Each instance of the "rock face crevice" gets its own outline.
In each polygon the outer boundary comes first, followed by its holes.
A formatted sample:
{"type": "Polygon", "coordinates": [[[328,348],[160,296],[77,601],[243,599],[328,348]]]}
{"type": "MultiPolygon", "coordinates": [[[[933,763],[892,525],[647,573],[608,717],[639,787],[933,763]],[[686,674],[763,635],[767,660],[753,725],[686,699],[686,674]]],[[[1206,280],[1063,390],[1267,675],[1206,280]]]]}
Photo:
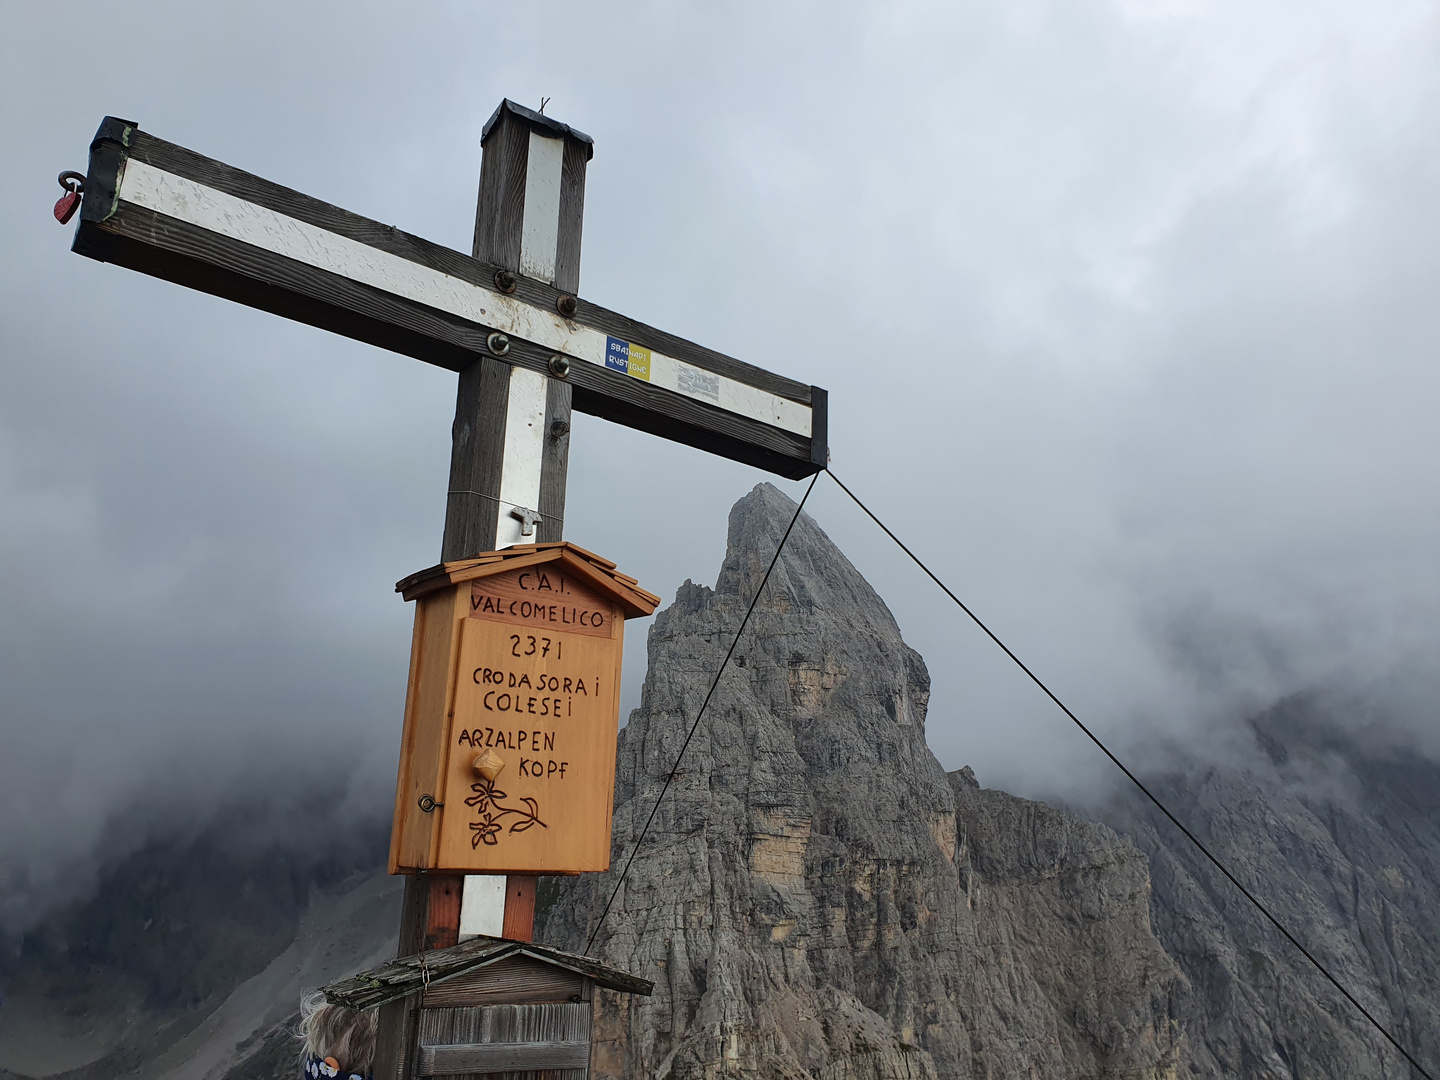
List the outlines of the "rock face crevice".
{"type": "MultiPolygon", "coordinates": [[[[947,776],[924,742],[930,679],[921,657],[907,646],[883,601],[812,520],[802,514],[591,953],[657,981],[653,999],[606,999],[597,1030],[596,1075],[682,1079],[724,1076],[837,1080],[918,1080],[925,1077],[1156,1077],[1174,1075],[1192,1008],[1187,982],[1150,932],[1146,856],[1106,827],[977,785],[967,769],[947,776]]],[[[619,742],[613,870],[563,885],[539,928],[543,941],[583,950],[795,506],[764,483],[732,509],[725,561],[714,590],[687,582],[650,630],[647,682],[619,742]]]]}

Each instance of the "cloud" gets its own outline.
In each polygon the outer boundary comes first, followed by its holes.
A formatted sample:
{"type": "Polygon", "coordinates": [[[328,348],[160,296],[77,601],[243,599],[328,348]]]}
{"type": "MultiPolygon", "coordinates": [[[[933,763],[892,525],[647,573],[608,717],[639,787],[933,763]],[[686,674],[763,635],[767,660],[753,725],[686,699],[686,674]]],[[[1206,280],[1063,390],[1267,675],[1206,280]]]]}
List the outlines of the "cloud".
{"type": "MultiPolygon", "coordinates": [[[[278,775],[277,760],[345,772],[375,816],[389,813],[410,616],[389,586],[438,557],[454,376],[68,253],[68,234],[48,217],[59,169],[80,167],[98,118],[116,113],[181,144],[462,250],[469,245],[482,123],[502,96],[538,103],[597,139],[588,181],[582,292],[610,307],[831,390],[834,465],[1083,716],[1129,751],[1179,737],[1203,753],[1235,715],[1316,683],[1409,687],[1437,645],[1437,442],[1437,33],[1433,5],[1395,1],[1371,5],[1167,3],[629,6],[135,5],[103,34],[56,32],[49,7],[11,4],[0,17],[0,86],[10,165],[0,176],[5,251],[0,263],[0,791],[7,822],[0,859],[37,879],[98,853],[105,820],[121,806],[159,804],[178,775],[203,798],[278,775]]],[[[943,762],[1028,794],[1073,791],[1110,775],[1048,704],[822,480],[813,513],[885,597],[936,677],[929,735],[943,762]]],[[[719,567],[728,507],[759,478],[747,469],[584,417],[575,423],[567,533],[664,594],[719,567]]],[[[1422,691],[1386,690],[1402,725],[1433,727],[1422,691]]],[[[626,696],[636,700],[645,650],[631,638],[626,696]]],[[[71,26],[96,26],[107,7],[78,4],[71,26]]]]}

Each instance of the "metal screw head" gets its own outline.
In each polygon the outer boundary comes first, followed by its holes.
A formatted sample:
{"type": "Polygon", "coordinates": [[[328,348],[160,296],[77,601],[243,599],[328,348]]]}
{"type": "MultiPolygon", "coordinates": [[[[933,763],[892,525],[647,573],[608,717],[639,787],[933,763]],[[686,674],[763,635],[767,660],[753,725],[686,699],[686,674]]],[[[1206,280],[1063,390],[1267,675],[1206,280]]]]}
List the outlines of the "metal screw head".
{"type": "Polygon", "coordinates": [[[571,369],[571,361],[566,357],[559,354],[555,354],[550,357],[548,363],[549,368],[552,374],[559,378],[563,378],[567,377],[571,369]]]}
{"type": "Polygon", "coordinates": [[[494,355],[499,356],[505,356],[510,350],[510,341],[507,335],[497,332],[493,332],[487,336],[487,346],[494,355]]]}
{"type": "Polygon", "coordinates": [[[431,794],[427,793],[420,796],[418,802],[419,808],[425,813],[431,813],[437,808],[443,805],[435,800],[431,794]]]}
{"type": "Polygon", "coordinates": [[[502,269],[496,272],[494,279],[496,287],[503,293],[509,294],[515,292],[517,286],[518,280],[517,276],[510,270],[502,269]]]}
{"type": "Polygon", "coordinates": [[[570,428],[569,423],[563,420],[556,420],[552,422],[550,430],[551,436],[556,439],[562,438],[569,432],[570,428]]]}
{"type": "Polygon", "coordinates": [[[574,317],[578,309],[578,302],[575,296],[567,294],[561,294],[556,301],[556,307],[559,313],[564,317],[568,319],[574,317]]]}

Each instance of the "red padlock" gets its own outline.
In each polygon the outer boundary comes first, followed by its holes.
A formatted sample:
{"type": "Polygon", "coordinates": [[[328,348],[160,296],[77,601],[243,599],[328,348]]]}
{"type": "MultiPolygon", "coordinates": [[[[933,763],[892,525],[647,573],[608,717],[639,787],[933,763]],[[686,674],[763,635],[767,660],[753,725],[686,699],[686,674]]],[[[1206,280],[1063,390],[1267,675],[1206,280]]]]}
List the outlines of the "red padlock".
{"type": "Polygon", "coordinates": [[[54,206],[54,215],[61,224],[67,224],[81,204],[81,194],[84,188],[84,176],[78,172],[66,171],[59,175],[59,183],[66,191],[54,206]]]}
{"type": "Polygon", "coordinates": [[[61,224],[65,224],[69,222],[79,207],[81,202],[80,193],[72,190],[63,195],[56,203],[54,209],[54,215],[61,224]]]}

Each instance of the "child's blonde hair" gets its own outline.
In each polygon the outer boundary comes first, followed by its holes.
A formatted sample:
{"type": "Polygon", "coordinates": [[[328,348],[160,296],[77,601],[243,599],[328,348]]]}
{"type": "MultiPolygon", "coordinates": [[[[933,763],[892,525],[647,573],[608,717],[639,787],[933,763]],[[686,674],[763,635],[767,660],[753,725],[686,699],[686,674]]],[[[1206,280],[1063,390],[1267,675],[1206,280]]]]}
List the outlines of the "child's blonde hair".
{"type": "Polygon", "coordinates": [[[301,1019],[297,1032],[304,1045],[302,1057],[334,1058],[342,1071],[366,1076],[371,1072],[374,1060],[377,1017],[375,1010],[359,1010],[327,1003],[322,992],[317,990],[304,995],[301,1002],[301,1019]]]}

